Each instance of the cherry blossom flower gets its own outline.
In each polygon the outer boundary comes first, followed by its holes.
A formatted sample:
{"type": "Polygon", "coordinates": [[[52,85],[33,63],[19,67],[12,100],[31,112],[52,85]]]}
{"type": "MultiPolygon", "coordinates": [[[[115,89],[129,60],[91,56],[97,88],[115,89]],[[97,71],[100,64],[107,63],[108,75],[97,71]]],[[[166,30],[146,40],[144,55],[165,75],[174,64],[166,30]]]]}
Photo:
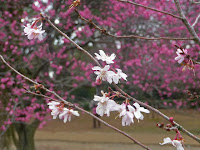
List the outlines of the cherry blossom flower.
{"type": "Polygon", "coordinates": [[[194,65],[193,60],[191,58],[187,51],[188,50],[186,50],[182,48],[178,48],[176,52],[178,56],[174,58],[176,59],[174,60],[177,60],[179,64],[182,64],[184,66],[182,70],[183,71],[187,70],[185,69],[193,70],[195,76],[194,65]]]}
{"type": "Polygon", "coordinates": [[[111,85],[112,81],[112,77],[114,73],[115,74],[113,71],[109,71],[110,67],[111,66],[107,65],[103,68],[102,68],[98,66],[93,67],[92,70],[97,70],[94,72],[97,76],[96,79],[96,83],[101,84],[102,81],[108,81],[111,85]]]}
{"type": "Polygon", "coordinates": [[[59,114],[63,112],[64,104],[59,102],[53,101],[51,102],[50,102],[46,105],[49,105],[49,109],[53,110],[52,111],[51,114],[53,117],[53,119],[56,119],[59,114]]]}
{"type": "Polygon", "coordinates": [[[181,142],[182,141],[176,140],[172,140],[168,137],[166,138],[164,138],[163,143],[160,143],[160,145],[168,144],[172,144],[173,146],[177,148],[177,150],[184,150],[183,146],[181,142]]]}
{"type": "Polygon", "coordinates": [[[109,56],[105,54],[105,52],[103,50],[99,50],[99,54],[95,53],[96,57],[99,60],[105,61],[108,64],[114,63],[114,61],[113,60],[115,59],[116,56],[114,53],[109,56]],[[99,55],[100,54],[100,55],[99,55]]]}
{"type": "Polygon", "coordinates": [[[141,106],[137,103],[134,103],[133,106],[135,108],[133,112],[135,116],[138,120],[139,122],[139,119],[142,120],[144,119],[144,117],[142,113],[140,112],[150,113],[150,111],[149,110],[144,108],[145,107],[139,107],[141,106]]]}
{"type": "Polygon", "coordinates": [[[72,109],[64,108],[62,113],[60,113],[59,117],[61,120],[62,118],[65,124],[67,121],[71,121],[71,119],[72,115],[79,116],[80,116],[78,112],[79,111],[75,111],[72,109]]]}
{"type": "Polygon", "coordinates": [[[122,117],[122,126],[128,126],[132,123],[134,123],[134,119],[133,121],[134,116],[133,111],[135,110],[133,106],[132,108],[132,106],[128,104],[128,105],[124,103],[120,105],[119,112],[120,110],[120,115],[118,116],[122,117]]]}
{"type": "Polygon", "coordinates": [[[102,95],[103,95],[102,97],[95,95],[93,100],[96,101],[100,102],[97,104],[96,113],[100,115],[101,116],[103,116],[105,114],[108,116],[110,116],[110,111],[117,111],[119,107],[119,106],[114,100],[108,99],[110,98],[105,95],[107,94],[102,91],[102,95]]]}
{"type": "Polygon", "coordinates": [[[60,104],[60,102],[52,101],[46,104],[49,105],[49,109],[53,110],[54,109],[58,107],[56,106],[60,104]]]}
{"type": "Polygon", "coordinates": [[[179,64],[181,64],[184,60],[187,55],[187,50],[183,49],[179,49],[181,48],[177,49],[176,53],[178,56],[174,58],[177,62],[178,61],[179,64]]]}
{"type": "Polygon", "coordinates": [[[123,73],[121,69],[116,69],[117,71],[117,73],[113,74],[112,77],[114,83],[117,84],[118,84],[120,78],[121,80],[121,78],[127,81],[126,77],[127,79],[127,75],[124,73],[123,73]]]}
{"type": "Polygon", "coordinates": [[[45,31],[46,30],[42,30],[42,22],[40,26],[38,26],[36,25],[38,21],[37,20],[35,21],[30,25],[31,24],[26,24],[28,25],[23,27],[25,27],[24,30],[25,35],[27,35],[29,40],[38,38],[40,41],[43,40],[43,36],[42,35],[45,31]]]}

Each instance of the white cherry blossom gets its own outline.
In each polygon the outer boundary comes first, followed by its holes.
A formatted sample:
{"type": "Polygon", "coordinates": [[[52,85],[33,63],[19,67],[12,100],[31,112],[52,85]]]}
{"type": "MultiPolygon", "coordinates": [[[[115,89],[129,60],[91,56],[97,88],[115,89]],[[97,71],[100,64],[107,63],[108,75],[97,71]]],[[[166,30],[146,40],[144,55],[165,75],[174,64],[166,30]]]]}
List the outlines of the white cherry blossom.
{"type": "Polygon", "coordinates": [[[24,30],[25,35],[27,35],[29,40],[38,38],[40,41],[43,40],[43,36],[42,35],[45,31],[46,30],[42,30],[42,22],[40,26],[37,26],[35,22],[37,21],[35,21],[30,25],[31,24],[26,24],[28,25],[23,27],[25,27],[24,30]]]}
{"type": "Polygon", "coordinates": [[[177,150],[184,150],[183,146],[181,142],[182,141],[176,140],[172,140],[168,137],[163,139],[163,143],[160,143],[160,145],[168,144],[172,144],[173,146],[177,148],[177,150]]]}
{"type": "Polygon", "coordinates": [[[179,65],[180,64],[184,61],[185,57],[187,54],[187,50],[184,49],[180,50],[182,49],[177,49],[176,53],[178,56],[174,58],[177,62],[178,60],[179,65]]]}
{"type": "Polygon", "coordinates": [[[60,113],[59,117],[61,120],[62,118],[65,124],[67,121],[71,121],[71,119],[72,115],[79,116],[80,116],[78,112],[79,111],[75,111],[72,109],[64,108],[62,113],[60,113]]]}
{"type": "Polygon", "coordinates": [[[123,104],[121,104],[119,109],[120,113],[120,115],[118,116],[122,117],[122,126],[128,126],[132,123],[134,123],[133,117],[134,119],[134,113],[133,115],[134,108],[130,105],[128,104],[127,106],[124,102],[123,104]]]}
{"type": "Polygon", "coordinates": [[[110,116],[110,111],[117,111],[119,107],[117,103],[113,100],[109,99],[109,97],[107,97],[105,93],[104,94],[102,90],[103,97],[102,95],[102,97],[95,95],[93,100],[99,102],[97,105],[96,112],[98,114],[101,116],[103,116],[105,114],[108,116],[110,116]]]}
{"type": "Polygon", "coordinates": [[[135,103],[132,105],[136,108],[135,109],[133,112],[135,116],[138,120],[139,122],[139,119],[142,120],[144,119],[144,117],[142,113],[140,112],[150,113],[150,111],[149,110],[144,108],[145,107],[139,107],[141,106],[137,103],[135,103]]]}
{"type": "Polygon", "coordinates": [[[100,60],[104,61],[108,64],[114,63],[113,59],[114,60],[116,56],[114,53],[109,56],[105,54],[106,53],[102,50],[99,50],[99,54],[95,53],[97,59],[100,60]]]}
{"type": "Polygon", "coordinates": [[[107,65],[103,68],[102,68],[98,66],[93,67],[92,70],[97,70],[94,72],[97,76],[96,79],[97,84],[98,83],[100,82],[101,84],[101,81],[107,81],[111,84],[112,83],[112,79],[114,72],[113,71],[109,71],[110,67],[111,66],[107,65]]]}
{"type": "Polygon", "coordinates": [[[114,83],[117,84],[118,84],[120,78],[121,80],[121,78],[127,81],[126,77],[127,79],[127,75],[124,73],[123,73],[121,69],[116,69],[117,71],[117,73],[113,74],[112,77],[114,83]]]}
{"type": "Polygon", "coordinates": [[[53,117],[53,119],[56,119],[59,114],[63,112],[64,104],[63,106],[60,102],[52,101],[46,104],[49,105],[49,109],[51,109],[51,114],[53,117]]]}

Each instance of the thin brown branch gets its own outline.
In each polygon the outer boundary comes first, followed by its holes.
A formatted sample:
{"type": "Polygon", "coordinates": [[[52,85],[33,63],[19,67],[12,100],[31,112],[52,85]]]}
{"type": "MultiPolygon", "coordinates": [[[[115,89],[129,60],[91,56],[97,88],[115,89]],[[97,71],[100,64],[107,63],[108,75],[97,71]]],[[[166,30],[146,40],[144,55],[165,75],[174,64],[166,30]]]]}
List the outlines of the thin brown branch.
{"type": "Polygon", "coordinates": [[[182,17],[182,21],[190,33],[194,38],[194,41],[200,45],[200,39],[194,29],[186,18],[186,17],[181,7],[179,0],[174,0],[176,7],[180,16],[182,17]]]}
{"type": "Polygon", "coordinates": [[[131,1],[125,0],[116,0],[118,1],[132,4],[136,6],[142,7],[150,10],[165,14],[171,16],[175,18],[182,19],[182,17],[172,14],[168,12],[159,10],[157,9],[142,5],[143,4],[139,4],[131,1]]]}
{"type": "MultiPolygon", "coordinates": [[[[62,98],[58,98],[60,99],[58,100],[53,99],[56,101],[61,101],[65,103],[66,105],[76,108],[76,109],[85,113],[100,121],[102,123],[112,129],[122,134],[131,140],[135,143],[139,145],[145,149],[150,150],[151,150],[151,149],[141,143],[133,138],[131,136],[117,128],[104,121],[90,112],[87,111],[80,107],[69,102],[68,102],[62,98]]],[[[42,94],[38,94],[30,91],[26,91],[26,93],[29,93],[33,95],[40,96],[45,98],[52,99],[52,98],[42,94]]],[[[52,90],[51,92],[53,92],[52,90]]]]}
{"type": "Polygon", "coordinates": [[[109,33],[106,29],[100,27],[91,20],[89,20],[85,18],[82,16],[81,15],[77,9],[75,9],[75,11],[81,19],[89,24],[91,24],[94,28],[98,30],[102,33],[109,36],[116,38],[134,38],[146,40],[194,40],[194,38],[188,37],[189,38],[173,37],[147,37],[135,35],[124,35],[120,36],[109,33]]]}
{"type": "MultiPolygon", "coordinates": [[[[138,100],[137,100],[134,98],[130,96],[121,89],[115,84],[114,85],[118,91],[120,91],[122,94],[127,95],[128,95],[128,97],[134,101],[139,103],[140,105],[145,107],[151,110],[152,111],[153,111],[165,119],[169,121],[169,117],[164,114],[158,110],[138,100]]],[[[180,125],[177,123],[176,124],[182,131],[195,140],[200,143],[200,138],[199,138],[191,133],[185,129],[180,125]]],[[[65,33],[61,33],[63,32],[58,29],[56,28],[55,27],[52,23],[49,25],[53,25],[51,26],[53,27],[57,30],[59,30],[59,31],[62,35],[65,33]]],[[[99,62],[91,55],[89,56],[91,56],[93,61],[96,62],[99,62]]],[[[73,42],[71,43],[78,45],[71,39],[69,40],[73,42]]],[[[86,50],[82,50],[82,52],[87,52],[86,50]]],[[[99,63],[96,64],[100,66],[99,63]]]]}
{"type": "MultiPolygon", "coordinates": [[[[139,145],[145,149],[147,150],[151,150],[150,148],[136,140],[126,133],[115,127],[102,120],[91,113],[73,104],[69,102],[68,102],[61,97],[54,91],[52,91],[44,87],[43,88],[44,90],[56,96],[59,100],[59,101],[63,101],[65,104],[73,107],[83,112],[84,112],[98,120],[110,128],[125,136],[131,140],[135,143],[139,145]]],[[[16,70],[8,64],[5,60],[1,54],[0,56],[1,60],[12,70],[16,73],[21,76],[25,79],[33,83],[33,84],[37,84],[38,86],[38,83],[29,78],[24,75],[23,75],[16,70]]],[[[42,94],[38,94],[30,91],[26,89],[25,89],[27,94],[28,93],[33,94],[37,96],[41,96],[45,98],[52,99],[52,98],[42,94]]]]}
{"type": "Polygon", "coordinates": [[[94,58],[91,54],[81,47],[71,39],[64,33],[59,29],[50,21],[48,17],[45,17],[41,15],[52,27],[67,39],[73,44],[77,47],[78,50],[82,51],[91,58],[94,62],[100,66],[99,62],[95,59],[94,58]]]}
{"type": "MultiPolygon", "coordinates": [[[[151,107],[151,106],[136,99],[132,97],[119,88],[118,86],[114,84],[115,88],[123,94],[122,96],[121,94],[121,97],[126,98],[133,100],[133,101],[138,103],[143,106],[156,113],[165,119],[169,121],[169,117],[153,107],[151,107]]],[[[200,143],[200,138],[196,136],[187,130],[182,126],[176,122],[174,120],[174,123],[179,129],[180,130],[184,133],[187,134],[187,135],[195,140],[200,143]]]]}
{"type": "Polygon", "coordinates": [[[23,77],[25,79],[37,85],[40,84],[38,83],[35,81],[34,81],[27,77],[22,74],[16,70],[6,62],[2,55],[0,55],[1,60],[12,70],[16,73],[23,77]]]}
{"type": "Polygon", "coordinates": [[[200,17],[200,13],[196,18],[194,24],[193,22],[192,27],[194,27],[197,23],[200,17]]]}

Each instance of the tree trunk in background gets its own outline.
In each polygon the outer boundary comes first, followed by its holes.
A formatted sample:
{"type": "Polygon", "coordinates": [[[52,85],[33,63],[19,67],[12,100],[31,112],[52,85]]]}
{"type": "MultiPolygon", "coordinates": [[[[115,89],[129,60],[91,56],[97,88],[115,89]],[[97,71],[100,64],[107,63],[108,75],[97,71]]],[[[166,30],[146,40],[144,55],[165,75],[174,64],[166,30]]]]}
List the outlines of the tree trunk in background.
{"type": "Polygon", "coordinates": [[[39,120],[35,120],[30,124],[18,123],[14,125],[18,135],[18,141],[16,146],[17,150],[35,150],[34,135],[37,128],[40,122],[39,120]]]}

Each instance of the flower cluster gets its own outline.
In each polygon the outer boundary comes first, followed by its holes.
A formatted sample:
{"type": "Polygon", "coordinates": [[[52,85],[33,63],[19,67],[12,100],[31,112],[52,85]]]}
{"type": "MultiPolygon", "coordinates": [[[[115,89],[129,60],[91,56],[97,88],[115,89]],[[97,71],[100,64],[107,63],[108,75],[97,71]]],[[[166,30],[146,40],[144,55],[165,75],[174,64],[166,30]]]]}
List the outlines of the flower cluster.
{"type": "Polygon", "coordinates": [[[123,103],[121,105],[117,104],[114,100],[110,99],[112,97],[113,99],[113,96],[108,96],[111,94],[107,93],[104,93],[102,90],[102,97],[95,95],[93,100],[98,102],[97,108],[96,109],[96,113],[100,115],[101,116],[105,115],[110,116],[110,112],[112,111],[116,111],[119,112],[119,117],[122,117],[122,126],[127,126],[134,122],[133,118],[135,117],[139,122],[139,120],[143,120],[144,117],[142,113],[141,112],[149,113],[151,112],[143,107],[139,107],[141,106],[137,103],[134,103],[132,106],[127,100],[123,103]]]}
{"type": "Polygon", "coordinates": [[[40,19],[35,20],[37,21],[32,22],[31,26],[30,24],[26,24],[28,25],[23,27],[25,27],[24,30],[25,35],[27,35],[29,40],[38,38],[40,41],[43,40],[43,36],[42,35],[45,31],[46,30],[42,30],[42,22],[38,27],[37,24],[40,20],[40,19]]]}
{"type": "Polygon", "coordinates": [[[175,131],[176,133],[176,135],[174,139],[172,141],[169,137],[165,138],[164,137],[163,143],[160,143],[160,145],[168,144],[172,144],[173,146],[177,148],[177,150],[184,150],[184,148],[183,141],[184,141],[183,137],[182,137],[180,132],[179,132],[178,128],[175,123],[174,120],[174,118],[173,117],[169,117],[169,120],[170,124],[166,124],[166,127],[164,123],[158,124],[157,125],[159,128],[164,129],[167,131],[175,131]]]}
{"type": "Polygon", "coordinates": [[[73,109],[69,109],[64,107],[65,106],[64,103],[59,102],[55,101],[52,101],[47,104],[48,106],[49,104],[49,109],[51,110],[51,114],[53,117],[53,119],[56,119],[58,115],[60,120],[61,118],[64,122],[65,124],[67,121],[71,121],[71,119],[72,115],[79,116],[80,116],[78,112],[79,111],[74,111],[73,109]]]}
{"type": "Polygon", "coordinates": [[[99,54],[95,53],[97,59],[100,60],[104,61],[108,64],[106,65],[102,68],[98,66],[93,67],[93,68],[91,69],[96,71],[94,72],[97,76],[96,79],[96,83],[101,85],[102,81],[106,81],[110,83],[110,85],[113,81],[116,84],[118,84],[120,79],[122,79],[127,80],[127,75],[124,73],[123,73],[121,69],[115,69],[115,71],[111,71],[110,69],[110,65],[108,65],[114,63],[113,59],[114,60],[116,56],[114,53],[110,56],[106,55],[104,51],[103,50],[99,50],[99,54]]]}

